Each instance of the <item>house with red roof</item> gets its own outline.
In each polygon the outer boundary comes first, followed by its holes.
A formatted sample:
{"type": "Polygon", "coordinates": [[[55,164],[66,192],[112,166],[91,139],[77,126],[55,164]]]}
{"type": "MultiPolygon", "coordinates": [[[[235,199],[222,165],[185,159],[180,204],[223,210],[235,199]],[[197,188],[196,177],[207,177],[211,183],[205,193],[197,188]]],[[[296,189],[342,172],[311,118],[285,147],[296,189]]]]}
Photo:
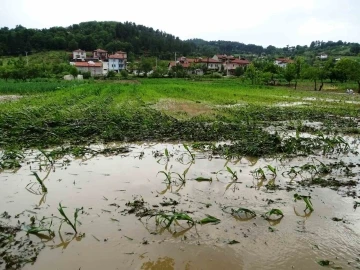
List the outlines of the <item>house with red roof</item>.
{"type": "Polygon", "coordinates": [[[70,63],[75,66],[80,73],[89,72],[91,73],[91,76],[99,76],[103,75],[103,63],[101,62],[96,62],[91,61],[87,62],[78,62],[70,63]]]}
{"type": "Polygon", "coordinates": [[[210,58],[209,57],[205,58],[199,59],[198,63],[203,65],[203,66],[207,68],[207,70],[214,71],[220,71],[223,64],[222,62],[213,58],[210,58]]]}
{"type": "Polygon", "coordinates": [[[177,61],[170,61],[168,65],[168,68],[169,70],[173,67],[177,65],[181,65],[184,69],[189,69],[191,65],[191,64],[196,63],[200,60],[198,59],[194,59],[183,57],[179,57],[178,59],[177,57],[177,61]]]}
{"type": "Polygon", "coordinates": [[[225,63],[224,64],[224,68],[229,74],[233,75],[235,73],[235,69],[238,67],[242,67],[244,68],[251,63],[250,62],[250,61],[246,59],[242,58],[237,58],[239,59],[229,60],[225,63]]]}
{"type": "Polygon", "coordinates": [[[94,58],[104,61],[108,60],[108,52],[105,50],[101,49],[97,49],[93,51],[93,58],[94,58]]]}
{"type": "Polygon", "coordinates": [[[229,56],[225,54],[216,54],[218,55],[214,55],[213,58],[214,59],[219,61],[223,63],[228,62],[226,61],[231,61],[237,59],[234,56],[230,55],[229,56]]]}

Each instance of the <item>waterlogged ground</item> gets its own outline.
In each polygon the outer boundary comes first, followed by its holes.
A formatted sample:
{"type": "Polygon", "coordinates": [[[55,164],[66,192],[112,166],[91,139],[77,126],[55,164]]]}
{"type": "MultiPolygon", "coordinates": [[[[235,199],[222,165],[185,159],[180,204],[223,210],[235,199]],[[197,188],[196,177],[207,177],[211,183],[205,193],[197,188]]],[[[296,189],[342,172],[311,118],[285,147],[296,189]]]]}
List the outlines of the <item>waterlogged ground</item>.
{"type": "MultiPolygon", "coordinates": [[[[360,166],[356,153],[359,149],[359,138],[347,137],[352,153],[345,151],[322,155],[311,155],[307,157],[258,159],[249,157],[226,159],[209,152],[201,144],[202,151],[190,148],[191,154],[181,144],[156,144],[122,145],[121,151],[95,155],[85,153],[82,158],[74,159],[73,155],[66,155],[56,160],[45,155],[50,152],[27,151],[21,168],[1,171],[0,176],[0,209],[2,226],[14,226],[21,229],[13,240],[39,251],[25,258],[36,262],[26,264],[23,269],[250,269],[320,269],[324,267],[336,269],[360,269],[360,208],[356,209],[360,188],[359,184],[360,166]],[[183,221],[173,222],[167,229],[165,223],[156,224],[156,216],[161,213],[171,215],[175,213],[186,214],[193,219],[195,226],[183,221]],[[76,235],[71,227],[64,222],[59,230],[60,221],[59,203],[68,208],[63,209],[72,222],[76,208],[80,208],[76,235]],[[305,201],[294,201],[294,194],[310,196],[314,211],[305,210],[305,201]],[[30,227],[50,228],[51,232],[26,235],[25,230],[30,227]],[[200,224],[196,222],[203,219],[210,215],[220,220],[214,223],[200,224]],[[272,209],[280,209],[284,216],[272,214],[269,219],[262,215],[272,209]],[[31,172],[36,172],[47,189],[45,193],[31,172]],[[251,213],[236,212],[241,207],[255,212],[255,218],[251,213]],[[171,178],[165,179],[172,171],[171,178]],[[321,262],[330,266],[320,266],[321,262]]],[[[103,150],[104,146],[92,146],[93,152],[103,150]]],[[[0,260],[0,270],[5,268],[4,260],[0,260]]]]}

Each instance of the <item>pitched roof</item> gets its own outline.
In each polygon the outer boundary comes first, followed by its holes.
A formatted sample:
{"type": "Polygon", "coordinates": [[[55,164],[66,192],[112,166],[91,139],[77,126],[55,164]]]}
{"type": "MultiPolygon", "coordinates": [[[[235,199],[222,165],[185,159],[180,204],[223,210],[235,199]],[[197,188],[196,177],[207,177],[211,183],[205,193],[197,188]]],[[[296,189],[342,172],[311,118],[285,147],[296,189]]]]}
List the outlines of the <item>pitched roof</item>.
{"type": "Polygon", "coordinates": [[[202,58],[204,59],[199,59],[199,63],[213,63],[220,64],[221,62],[215,59],[211,58],[202,58]]]}
{"type": "Polygon", "coordinates": [[[77,49],[77,50],[72,51],[74,52],[85,52],[85,50],[77,49]]]}
{"type": "Polygon", "coordinates": [[[95,62],[91,63],[87,62],[76,62],[75,61],[74,66],[79,67],[102,67],[102,62],[95,62]]]}
{"type": "Polygon", "coordinates": [[[93,51],[96,52],[102,53],[107,52],[106,50],[101,49],[97,49],[93,51]]]}
{"type": "Polygon", "coordinates": [[[122,51],[119,51],[115,52],[115,54],[125,54],[127,53],[122,51]]]}
{"type": "Polygon", "coordinates": [[[231,55],[227,56],[229,55],[223,54],[225,55],[215,55],[220,59],[224,59],[222,60],[226,59],[230,59],[228,60],[235,59],[235,57],[231,55]]]}
{"type": "Polygon", "coordinates": [[[293,60],[286,58],[277,58],[276,61],[284,63],[293,63],[293,60]]]}
{"type": "Polygon", "coordinates": [[[236,59],[229,62],[232,63],[241,65],[245,65],[250,64],[250,61],[249,61],[245,59],[236,59]]]}
{"type": "Polygon", "coordinates": [[[127,57],[126,58],[126,53],[115,53],[117,54],[109,55],[109,59],[126,59],[127,57]]]}
{"type": "Polygon", "coordinates": [[[178,64],[182,66],[184,68],[188,68],[190,67],[190,63],[188,62],[181,62],[183,63],[176,61],[178,62],[172,61],[169,63],[170,68],[171,67],[173,67],[177,65],[178,64]]]}

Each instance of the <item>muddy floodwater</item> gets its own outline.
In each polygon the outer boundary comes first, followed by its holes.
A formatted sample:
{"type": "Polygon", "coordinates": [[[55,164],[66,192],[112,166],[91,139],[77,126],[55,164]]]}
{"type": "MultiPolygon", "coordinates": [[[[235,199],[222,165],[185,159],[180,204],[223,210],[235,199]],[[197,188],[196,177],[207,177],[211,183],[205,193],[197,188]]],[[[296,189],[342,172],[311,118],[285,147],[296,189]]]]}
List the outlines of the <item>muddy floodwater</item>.
{"type": "Polygon", "coordinates": [[[29,224],[32,217],[36,219],[35,224],[44,217],[48,218],[44,224],[54,230],[55,236],[45,232],[27,235],[25,231],[20,231],[16,237],[28,237],[35,243],[41,242],[43,248],[34,262],[26,264],[23,269],[35,270],[62,269],[158,269],[321,269],[325,268],[346,269],[360,269],[360,209],[355,207],[359,192],[359,161],[356,155],[347,153],[320,158],[323,164],[333,163],[341,160],[350,165],[351,173],[344,174],[340,167],[329,175],[341,182],[352,180],[353,185],[326,186],[299,184],[312,177],[310,172],[291,176],[290,169],[307,163],[320,164],[314,157],[299,157],[292,159],[259,159],[248,157],[228,160],[193,149],[194,161],[182,144],[143,144],[129,146],[129,152],[113,156],[98,155],[80,159],[65,156],[51,165],[36,151],[28,151],[20,169],[16,170],[5,170],[0,173],[0,213],[6,212],[12,217],[0,219],[8,225],[29,224]],[[210,215],[221,221],[203,224],[197,223],[191,224],[181,220],[174,222],[168,227],[163,223],[157,224],[155,215],[159,213],[175,213],[187,213],[195,221],[200,221],[210,215]],[[69,224],[63,223],[59,231],[59,203],[66,207],[64,211],[72,221],[75,208],[84,208],[79,213],[76,236],[69,224]],[[307,210],[304,201],[294,201],[294,194],[310,195],[314,211],[307,210]],[[277,169],[276,175],[264,169],[266,177],[259,177],[253,172],[259,168],[265,168],[269,165],[277,169]],[[47,188],[47,193],[43,192],[32,172],[36,172],[47,188]],[[242,213],[234,214],[234,209],[245,208],[255,212],[256,216],[242,213]],[[283,216],[272,215],[268,219],[265,213],[273,209],[282,210],[283,216]],[[147,215],[139,215],[138,209],[132,208],[135,201],[142,202],[142,214],[146,210],[147,215]],[[228,171],[227,166],[237,175],[237,179],[228,171]],[[330,266],[321,266],[318,261],[323,261],[330,266]],[[185,175],[185,184],[180,178],[185,175]],[[171,178],[165,179],[172,171],[171,178]]]}

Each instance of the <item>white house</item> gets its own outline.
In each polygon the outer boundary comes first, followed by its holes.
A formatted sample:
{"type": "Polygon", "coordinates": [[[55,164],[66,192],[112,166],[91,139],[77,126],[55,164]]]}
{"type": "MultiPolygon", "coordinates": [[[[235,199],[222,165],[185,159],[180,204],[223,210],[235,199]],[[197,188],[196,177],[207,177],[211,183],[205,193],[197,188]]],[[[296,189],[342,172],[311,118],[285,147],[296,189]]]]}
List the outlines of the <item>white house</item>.
{"type": "Polygon", "coordinates": [[[279,58],[274,61],[274,65],[276,65],[280,67],[284,68],[288,65],[286,64],[292,63],[294,62],[290,59],[286,58],[279,58]]]}
{"type": "Polygon", "coordinates": [[[103,75],[103,63],[101,62],[94,62],[90,61],[88,62],[74,62],[73,65],[77,68],[79,72],[83,73],[86,72],[90,72],[91,74],[91,76],[99,76],[103,75]]]}
{"type": "Polygon", "coordinates": [[[326,60],[328,57],[329,56],[325,53],[322,53],[317,57],[322,60],[326,60]]]}
{"type": "Polygon", "coordinates": [[[78,49],[79,50],[74,50],[73,53],[73,59],[79,59],[84,60],[86,57],[86,52],[84,50],[78,49]]]}
{"type": "Polygon", "coordinates": [[[222,66],[222,62],[218,60],[211,58],[203,58],[198,60],[197,63],[202,64],[202,65],[207,67],[208,70],[219,71],[220,71],[222,66]]]}
{"type": "Polygon", "coordinates": [[[108,65],[108,71],[114,71],[118,72],[126,69],[126,66],[127,54],[123,52],[119,51],[119,52],[109,56],[108,65]]]}

